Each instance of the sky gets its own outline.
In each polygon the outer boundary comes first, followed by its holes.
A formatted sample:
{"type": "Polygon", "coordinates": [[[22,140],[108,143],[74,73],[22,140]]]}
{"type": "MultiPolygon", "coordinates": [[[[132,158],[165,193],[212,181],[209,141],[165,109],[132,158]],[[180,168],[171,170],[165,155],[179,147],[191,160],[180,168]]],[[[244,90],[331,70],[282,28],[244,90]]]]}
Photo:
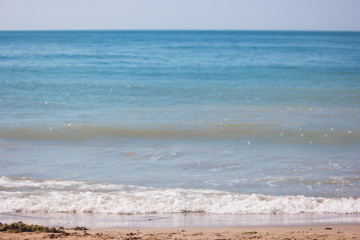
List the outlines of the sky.
{"type": "Polygon", "coordinates": [[[0,30],[105,30],[109,29],[118,30],[141,30],[166,30],[170,29],[177,30],[193,30],[197,29],[206,30],[325,30],[360,31],[360,0],[0,0],[0,30]]]}

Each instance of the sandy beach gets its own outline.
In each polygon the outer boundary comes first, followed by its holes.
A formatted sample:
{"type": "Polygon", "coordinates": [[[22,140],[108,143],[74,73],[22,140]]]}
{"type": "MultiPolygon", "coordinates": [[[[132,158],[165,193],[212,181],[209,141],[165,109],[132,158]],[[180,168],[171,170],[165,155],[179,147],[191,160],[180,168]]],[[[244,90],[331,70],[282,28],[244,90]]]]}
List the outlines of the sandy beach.
{"type": "Polygon", "coordinates": [[[0,233],[0,239],[16,239],[23,240],[27,239],[31,240],[36,239],[52,239],[56,238],[63,239],[360,239],[360,225],[320,225],[316,226],[280,226],[274,227],[270,226],[262,227],[230,227],[208,228],[127,228],[105,229],[101,229],[82,231],[67,230],[66,234],[62,233],[0,233]]]}

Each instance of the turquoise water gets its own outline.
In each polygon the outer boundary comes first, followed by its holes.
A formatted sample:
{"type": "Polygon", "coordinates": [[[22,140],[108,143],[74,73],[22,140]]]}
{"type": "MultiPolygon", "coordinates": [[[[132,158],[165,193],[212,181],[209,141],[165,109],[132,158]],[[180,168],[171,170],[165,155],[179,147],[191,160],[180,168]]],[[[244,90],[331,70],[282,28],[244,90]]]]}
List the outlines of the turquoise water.
{"type": "Polygon", "coordinates": [[[0,34],[0,177],[1,213],[26,212],[172,213],[177,212],[241,213],[360,213],[360,54],[360,32],[201,31],[80,31],[4,32],[0,34]],[[270,207],[259,208],[259,203],[270,207]]]}

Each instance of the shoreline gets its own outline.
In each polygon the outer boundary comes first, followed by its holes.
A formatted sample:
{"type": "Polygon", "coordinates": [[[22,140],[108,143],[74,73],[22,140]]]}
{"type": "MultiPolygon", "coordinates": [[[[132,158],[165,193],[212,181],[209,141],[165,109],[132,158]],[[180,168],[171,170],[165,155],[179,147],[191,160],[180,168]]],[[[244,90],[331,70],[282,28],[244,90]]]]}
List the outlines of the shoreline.
{"type": "Polygon", "coordinates": [[[247,227],[204,227],[166,228],[162,227],[156,228],[111,228],[93,229],[85,231],[65,230],[69,235],[65,235],[50,233],[0,233],[0,239],[17,239],[21,240],[50,239],[58,238],[65,239],[252,239],[256,238],[261,239],[346,239],[360,239],[360,224],[339,225],[333,224],[325,224],[327,225],[287,226],[269,226],[247,227]]]}
{"type": "Polygon", "coordinates": [[[202,213],[184,213],[162,214],[135,214],[131,215],[111,214],[101,214],[87,213],[83,214],[69,213],[49,213],[45,214],[37,213],[7,213],[9,214],[0,213],[0,222],[7,224],[20,221],[29,224],[44,225],[52,227],[59,227],[70,228],[74,226],[83,226],[90,229],[107,229],[130,228],[189,228],[209,228],[248,227],[279,227],[302,226],[342,225],[360,225],[360,214],[311,214],[307,213],[297,214],[245,214],[241,215],[233,214],[226,214],[222,215],[202,213]]]}

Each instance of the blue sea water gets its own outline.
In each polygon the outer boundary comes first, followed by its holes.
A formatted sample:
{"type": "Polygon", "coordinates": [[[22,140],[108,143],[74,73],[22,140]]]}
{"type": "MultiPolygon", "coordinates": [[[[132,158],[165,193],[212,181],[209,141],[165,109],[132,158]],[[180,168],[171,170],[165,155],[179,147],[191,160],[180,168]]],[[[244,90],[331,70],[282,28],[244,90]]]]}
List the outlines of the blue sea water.
{"type": "Polygon", "coordinates": [[[155,213],[201,212],[221,214],[314,213],[360,213],[360,32],[191,31],[1,31],[0,36],[0,198],[0,213],[52,212],[103,213],[155,213]]]}

